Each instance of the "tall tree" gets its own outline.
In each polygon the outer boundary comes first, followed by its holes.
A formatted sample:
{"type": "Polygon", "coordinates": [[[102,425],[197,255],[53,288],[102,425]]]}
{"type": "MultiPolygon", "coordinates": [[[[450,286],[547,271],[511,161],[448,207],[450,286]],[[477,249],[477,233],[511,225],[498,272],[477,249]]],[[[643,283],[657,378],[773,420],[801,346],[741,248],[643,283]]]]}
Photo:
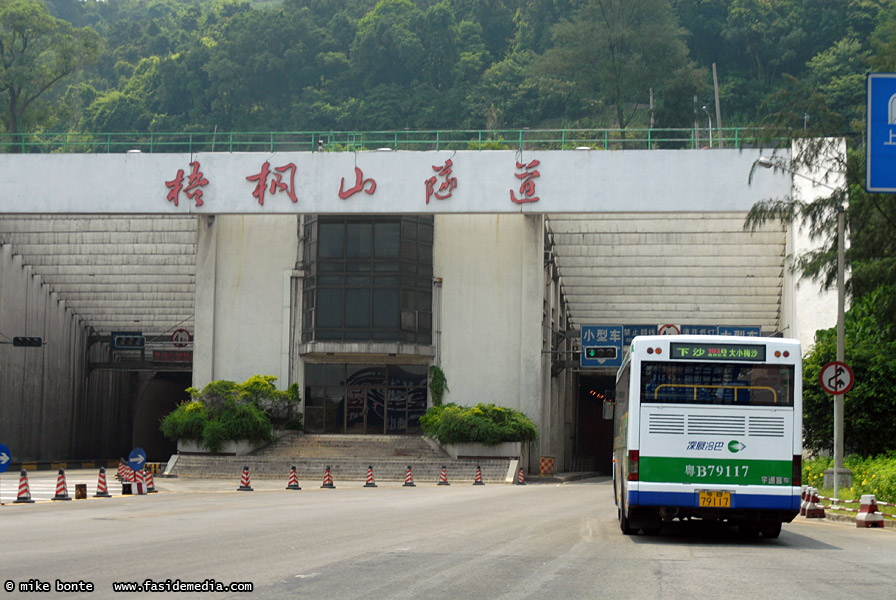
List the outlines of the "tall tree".
{"type": "Polygon", "coordinates": [[[0,3],[0,93],[5,105],[0,117],[6,132],[15,134],[19,133],[35,103],[40,97],[82,66],[94,62],[101,51],[101,38],[90,28],[75,29],[68,22],[52,17],[41,0],[13,0],[0,3]]]}
{"type": "Polygon", "coordinates": [[[589,0],[572,19],[558,23],[554,29],[554,46],[543,54],[535,69],[545,77],[558,77],[575,85],[582,97],[588,99],[598,112],[602,105],[612,110],[617,126],[624,130],[639,111],[646,112],[651,88],[659,90],[681,75],[680,70],[691,68],[683,31],[679,26],[667,0],[589,0]]]}

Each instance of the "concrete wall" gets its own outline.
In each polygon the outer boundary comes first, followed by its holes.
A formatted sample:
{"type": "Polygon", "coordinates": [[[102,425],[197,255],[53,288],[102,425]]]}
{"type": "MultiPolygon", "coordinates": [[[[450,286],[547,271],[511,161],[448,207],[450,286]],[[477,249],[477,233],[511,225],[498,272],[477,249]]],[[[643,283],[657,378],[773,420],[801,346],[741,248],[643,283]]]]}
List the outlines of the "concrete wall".
{"type": "Polygon", "coordinates": [[[255,374],[278,376],[278,386],[284,389],[289,385],[288,361],[282,361],[282,348],[289,335],[289,323],[283,308],[285,300],[284,273],[291,273],[295,269],[298,253],[298,218],[294,216],[223,216],[199,218],[199,234],[197,240],[196,327],[194,346],[193,385],[199,388],[214,380],[225,379],[240,382],[255,374]]]}
{"type": "Polygon", "coordinates": [[[542,268],[543,240],[543,217],[527,215],[440,215],[435,217],[434,248],[434,276],[442,279],[441,323],[441,360],[450,391],[445,395],[445,401],[470,406],[480,402],[520,409],[541,427],[543,383],[542,344],[543,279],[542,268]]]}

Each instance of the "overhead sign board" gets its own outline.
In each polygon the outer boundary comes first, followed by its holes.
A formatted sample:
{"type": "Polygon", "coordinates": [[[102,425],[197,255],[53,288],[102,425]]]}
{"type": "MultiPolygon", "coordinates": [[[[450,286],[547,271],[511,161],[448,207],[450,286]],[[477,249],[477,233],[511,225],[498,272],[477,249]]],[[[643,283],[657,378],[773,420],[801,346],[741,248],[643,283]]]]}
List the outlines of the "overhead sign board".
{"type": "Polygon", "coordinates": [[[581,331],[581,351],[580,366],[585,367],[620,367],[622,362],[623,338],[623,327],[619,325],[583,325],[581,331]]]}
{"type": "Polygon", "coordinates": [[[868,73],[866,80],[866,116],[867,138],[866,161],[866,190],[870,192],[891,193],[896,192],[896,73],[868,73]]]}

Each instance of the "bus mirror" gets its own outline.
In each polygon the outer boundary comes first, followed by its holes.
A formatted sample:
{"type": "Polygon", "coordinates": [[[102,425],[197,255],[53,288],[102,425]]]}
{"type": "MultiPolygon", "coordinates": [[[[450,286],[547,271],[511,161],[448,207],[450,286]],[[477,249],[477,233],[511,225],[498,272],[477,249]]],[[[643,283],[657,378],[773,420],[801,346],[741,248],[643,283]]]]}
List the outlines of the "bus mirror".
{"type": "Polygon", "coordinates": [[[614,417],[614,410],[615,402],[612,400],[604,400],[602,408],[603,413],[602,415],[604,420],[612,420],[614,417]]]}

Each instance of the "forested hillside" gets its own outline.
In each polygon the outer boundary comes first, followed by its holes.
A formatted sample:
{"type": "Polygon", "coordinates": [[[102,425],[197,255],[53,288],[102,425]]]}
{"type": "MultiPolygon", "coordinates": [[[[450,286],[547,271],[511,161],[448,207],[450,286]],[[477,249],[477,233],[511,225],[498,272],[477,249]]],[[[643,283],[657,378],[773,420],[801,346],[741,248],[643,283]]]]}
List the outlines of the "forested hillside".
{"type": "Polygon", "coordinates": [[[258,131],[587,127],[691,127],[715,117],[711,65],[717,63],[723,126],[748,125],[777,113],[795,128],[825,126],[839,133],[861,126],[865,70],[896,69],[893,36],[896,7],[888,0],[297,0],[254,2],[239,0],[0,0],[0,93],[5,131],[258,131]]]}

